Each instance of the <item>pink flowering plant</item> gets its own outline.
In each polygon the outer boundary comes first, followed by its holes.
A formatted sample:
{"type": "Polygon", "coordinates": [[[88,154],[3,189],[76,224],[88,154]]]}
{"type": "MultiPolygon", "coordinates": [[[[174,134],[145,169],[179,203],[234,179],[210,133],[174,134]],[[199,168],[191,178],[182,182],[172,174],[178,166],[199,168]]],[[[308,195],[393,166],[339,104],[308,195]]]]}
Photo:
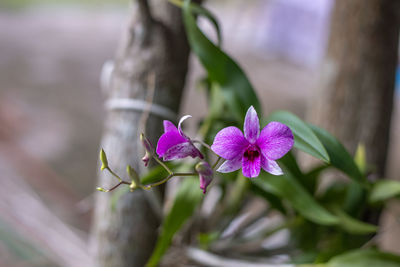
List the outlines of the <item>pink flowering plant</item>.
{"type": "Polygon", "coordinates": [[[253,105],[248,110],[244,122],[244,135],[238,127],[231,126],[223,129],[217,133],[211,148],[217,155],[225,159],[225,162],[216,171],[223,173],[235,171],[241,168],[244,176],[250,178],[258,177],[261,168],[274,175],[282,175],[283,173],[276,160],[284,156],[292,147],[294,143],[294,138],[292,132],[289,127],[282,123],[278,122],[271,122],[260,131],[259,119],[253,105]]]}
{"type": "MultiPolygon", "coordinates": [[[[271,122],[260,131],[259,119],[253,105],[247,111],[244,121],[244,135],[241,130],[234,126],[227,127],[218,132],[211,147],[203,142],[191,139],[183,132],[182,125],[183,121],[192,116],[189,115],[183,116],[180,120],[177,127],[171,122],[167,120],[163,121],[164,132],[158,140],[156,150],[149,141],[142,133],[141,137],[142,143],[146,153],[142,160],[147,168],[151,158],[153,158],[170,174],[163,180],[153,184],[145,185],[141,184],[136,174],[129,165],[128,168],[132,181],[130,184],[131,191],[137,188],[148,189],[160,185],[166,182],[174,176],[199,176],[200,188],[205,195],[208,186],[212,181],[214,169],[220,173],[226,173],[233,172],[241,168],[244,177],[251,178],[255,178],[259,176],[261,168],[267,172],[274,175],[282,175],[283,173],[276,160],[284,156],[292,147],[294,143],[294,138],[292,132],[289,127],[282,123],[278,122],[271,122]],[[187,157],[198,158],[199,162],[195,166],[195,172],[187,173],[174,173],[163,163],[167,161],[186,159],[187,157]],[[217,157],[216,163],[211,164],[204,160],[204,155],[193,143],[199,143],[214,153],[217,157]],[[225,161],[217,167],[221,159],[225,161]]],[[[111,191],[123,184],[129,184],[129,182],[124,181],[111,170],[108,165],[108,161],[103,150],[101,150],[100,158],[103,164],[102,169],[108,169],[111,173],[115,175],[120,182],[116,187],[108,190],[99,187],[99,191],[111,191]]]]}
{"type": "Polygon", "coordinates": [[[237,63],[222,50],[218,22],[208,10],[187,1],[172,0],[183,10],[183,19],[190,46],[207,73],[203,85],[208,97],[208,115],[200,121],[196,139],[183,131],[184,121],[192,116],[182,116],[177,125],[167,119],[163,123],[164,132],[158,139],[150,141],[143,133],[140,137],[145,153],[142,159],[143,164],[151,170],[141,175],[130,166],[126,166],[129,179],[120,178],[110,167],[105,152],[100,151],[101,170],[108,170],[118,181],[113,188],[106,189],[99,187],[98,191],[111,192],[125,184],[123,193],[134,194],[140,190],[154,190],[176,177],[180,177],[177,190],[171,201],[162,200],[161,204],[169,202],[169,208],[164,216],[157,244],[146,266],[157,266],[170,246],[188,246],[188,257],[201,261],[197,254],[220,257],[239,259],[242,266],[250,266],[248,259],[266,263],[265,256],[287,255],[276,260],[281,264],[300,263],[318,267],[347,266],[347,260],[356,266],[369,266],[369,262],[377,262],[379,266],[400,266],[399,257],[367,248],[375,245],[378,226],[363,219],[369,214],[380,211],[386,201],[400,195],[399,183],[394,181],[374,181],[373,170],[366,162],[366,151],[361,143],[354,156],[333,136],[319,127],[309,124],[290,112],[280,110],[263,117],[260,102],[249,80],[237,63]],[[195,15],[204,16],[214,25],[219,38],[217,44],[213,43],[196,24],[195,15]],[[304,171],[297,162],[300,155],[298,151],[308,154],[316,159],[317,165],[304,171]],[[322,183],[321,175],[332,169],[336,170],[333,176],[346,176],[348,180],[336,179],[327,186],[322,183]],[[282,237],[278,247],[271,248],[264,245],[274,234],[289,233],[289,237],[282,237]],[[278,222],[274,224],[262,224],[263,220],[278,222]],[[172,238],[177,235],[184,237],[177,240],[172,238]]]}

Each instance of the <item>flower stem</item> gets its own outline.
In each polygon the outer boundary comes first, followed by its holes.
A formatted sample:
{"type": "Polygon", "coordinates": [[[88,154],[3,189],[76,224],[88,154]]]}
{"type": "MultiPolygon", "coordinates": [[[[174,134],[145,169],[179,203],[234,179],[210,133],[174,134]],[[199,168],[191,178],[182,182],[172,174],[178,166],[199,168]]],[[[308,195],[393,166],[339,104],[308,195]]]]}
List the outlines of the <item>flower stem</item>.
{"type": "Polygon", "coordinates": [[[122,183],[123,181],[123,179],[119,177],[116,173],[111,170],[111,168],[107,167],[106,168],[110,173],[111,174],[116,178],[122,183]]]}
{"type": "Polygon", "coordinates": [[[114,190],[120,186],[121,184],[125,184],[129,185],[131,183],[124,181],[121,180],[120,182],[111,188],[110,189],[106,189],[99,187],[98,190],[101,191],[106,192],[110,192],[114,190]]]}
{"type": "Polygon", "coordinates": [[[214,164],[213,163],[212,169],[214,170],[215,169],[222,158],[219,156],[218,157],[218,158],[214,164]]]}
{"type": "Polygon", "coordinates": [[[148,190],[156,186],[158,186],[165,183],[171,179],[172,178],[176,176],[196,176],[199,174],[195,173],[170,173],[167,177],[162,180],[159,181],[151,184],[146,185],[142,185],[141,188],[147,190],[148,190]]]}
{"type": "Polygon", "coordinates": [[[153,159],[157,161],[156,162],[162,166],[170,175],[173,174],[173,173],[170,168],[155,155],[154,154],[153,159]]]}
{"type": "Polygon", "coordinates": [[[192,140],[193,143],[198,143],[210,150],[212,151],[210,146],[204,142],[200,140],[192,140]]]}
{"type": "Polygon", "coordinates": [[[218,157],[218,156],[211,148],[211,146],[204,142],[200,140],[192,140],[193,143],[197,143],[200,144],[209,150],[216,156],[218,157]]]}

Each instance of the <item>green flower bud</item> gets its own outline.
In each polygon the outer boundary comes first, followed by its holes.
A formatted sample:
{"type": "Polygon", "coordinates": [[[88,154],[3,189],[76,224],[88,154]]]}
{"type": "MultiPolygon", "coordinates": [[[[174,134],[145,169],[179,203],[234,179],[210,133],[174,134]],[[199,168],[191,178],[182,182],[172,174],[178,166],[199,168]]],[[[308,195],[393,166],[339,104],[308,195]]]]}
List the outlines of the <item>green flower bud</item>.
{"type": "Polygon", "coordinates": [[[97,187],[96,190],[103,192],[109,192],[109,190],[107,190],[101,187],[97,187]]]}
{"type": "Polygon", "coordinates": [[[129,165],[127,167],[127,172],[130,177],[132,182],[131,184],[131,188],[133,187],[137,188],[136,187],[141,184],[139,176],[135,170],[129,165]]]}
{"type": "Polygon", "coordinates": [[[101,149],[100,154],[100,159],[102,163],[101,169],[102,171],[107,168],[108,168],[108,162],[107,157],[103,149],[101,149]]]}

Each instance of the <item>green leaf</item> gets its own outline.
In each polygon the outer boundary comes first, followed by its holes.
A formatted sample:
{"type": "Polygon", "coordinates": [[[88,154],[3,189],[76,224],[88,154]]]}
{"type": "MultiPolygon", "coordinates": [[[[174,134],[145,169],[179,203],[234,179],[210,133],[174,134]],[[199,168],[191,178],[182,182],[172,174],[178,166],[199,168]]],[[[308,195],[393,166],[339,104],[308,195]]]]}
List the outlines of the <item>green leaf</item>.
{"type": "Polygon", "coordinates": [[[252,104],[261,116],[261,106],[254,90],[248,79],[238,64],[219,48],[208,39],[198,27],[195,19],[192,13],[192,9],[190,1],[185,1],[183,5],[183,20],[187,34],[189,43],[193,52],[195,53],[206,70],[211,81],[217,83],[220,87],[224,96],[221,102],[225,101],[228,105],[232,112],[238,120],[242,120],[248,109],[252,104]]]}
{"type": "Polygon", "coordinates": [[[157,266],[160,260],[169,247],[175,234],[182,226],[185,222],[193,213],[195,209],[201,200],[203,196],[202,192],[199,188],[199,183],[197,178],[189,177],[185,177],[175,197],[175,199],[171,209],[167,215],[163,223],[160,235],[157,242],[156,247],[149,261],[146,266],[149,267],[157,266]]]}
{"type": "Polygon", "coordinates": [[[368,187],[367,181],[365,176],[363,176],[356,164],[353,158],[340,142],[333,136],[325,130],[318,127],[310,124],[312,130],[324,146],[329,156],[331,164],[338,169],[342,171],[361,185],[368,187]]]}
{"type": "Polygon", "coordinates": [[[343,209],[348,213],[353,215],[354,216],[359,216],[362,211],[363,210],[359,207],[364,207],[366,204],[366,195],[367,191],[357,182],[353,180],[347,185],[347,190],[345,200],[343,204],[343,209]]]}
{"type": "Polygon", "coordinates": [[[381,252],[374,250],[357,250],[355,251],[349,252],[335,257],[330,260],[326,266],[329,267],[400,267],[400,256],[392,254],[381,252]]]}
{"type": "Polygon", "coordinates": [[[354,158],[354,160],[360,171],[364,174],[367,172],[367,166],[366,153],[366,149],[364,144],[360,143],[357,148],[356,151],[354,158]]]}
{"type": "Polygon", "coordinates": [[[275,176],[264,172],[256,179],[252,180],[254,184],[265,190],[274,194],[288,201],[296,211],[306,218],[318,224],[327,225],[334,225],[338,223],[338,218],[332,214],[323,207],[301,186],[297,180],[287,173],[283,176],[275,176]]]}
{"type": "Polygon", "coordinates": [[[340,222],[340,227],[345,230],[349,233],[354,234],[369,234],[374,233],[378,230],[377,226],[360,221],[351,217],[337,207],[333,208],[333,213],[339,218],[340,222]]]}
{"type": "Polygon", "coordinates": [[[313,132],[308,125],[295,115],[287,111],[278,111],[273,113],[268,116],[268,121],[277,121],[285,124],[292,130],[294,137],[295,142],[294,147],[307,153],[313,156],[326,162],[330,161],[329,155],[322,144],[318,138],[313,132]]]}
{"type": "Polygon", "coordinates": [[[392,180],[380,180],[373,184],[372,189],[369,196],[369,201],[370,203],[374,203],[384,201],[393,197],[400,196],[400,182],[392,180]]]}
{"type": "MultiPolygon", "coordinates": [[[[141,184],[145,185],[159,181],[163,179],[168,176],[168,172],[161,166],[159,165],[155,167],[150,169],[149,172],[148,172],[141,177],[141,184]]],[[[171,169],[176,166],[177,165],[169,162],[164,163],[171,169]]]]}
{"type": "MultiPolygon", "coordinates": [[[[206,17],[212,24],[214,27],[217,34],[218,42],[218,46],[221,46],[222,42],[222,37],[221,32],[218,21],[215,16],[215,15],[210,12],[210,11],[195,3],[190,3],[190,7],[192,12],[197,15],[201,15],[206,17]]],[[[182,8],[184,3],[184,1],[178,0],[169,0],[169,1],[177,6],[182,8]]]]}
{"type": "Polygon", "coordinates": [[[292,152],[293,151],[289,151],[287,154],[278,161],[279,163],[283,168],[284,172],[289,171],[294,178],[311,194],[314,194],[316,182],[316,177],[310,176],[305,175],[300,169],[295,157],[292,152]]]}

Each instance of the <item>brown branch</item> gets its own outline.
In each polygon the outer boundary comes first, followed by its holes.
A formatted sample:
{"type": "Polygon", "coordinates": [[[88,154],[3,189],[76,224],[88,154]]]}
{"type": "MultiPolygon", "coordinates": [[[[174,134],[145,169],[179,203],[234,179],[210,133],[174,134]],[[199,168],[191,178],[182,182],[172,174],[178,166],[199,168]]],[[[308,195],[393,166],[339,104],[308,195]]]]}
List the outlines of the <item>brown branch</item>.
{"type": "Polygon", "coordinates": [[[139,8],[139,16],[140,20],[143,24],[144,28],[146,28],[147,29],[154,20],[152,15],[151,13],[151,9],[149,5],[148,0],[137,0],[139,8]]]}

